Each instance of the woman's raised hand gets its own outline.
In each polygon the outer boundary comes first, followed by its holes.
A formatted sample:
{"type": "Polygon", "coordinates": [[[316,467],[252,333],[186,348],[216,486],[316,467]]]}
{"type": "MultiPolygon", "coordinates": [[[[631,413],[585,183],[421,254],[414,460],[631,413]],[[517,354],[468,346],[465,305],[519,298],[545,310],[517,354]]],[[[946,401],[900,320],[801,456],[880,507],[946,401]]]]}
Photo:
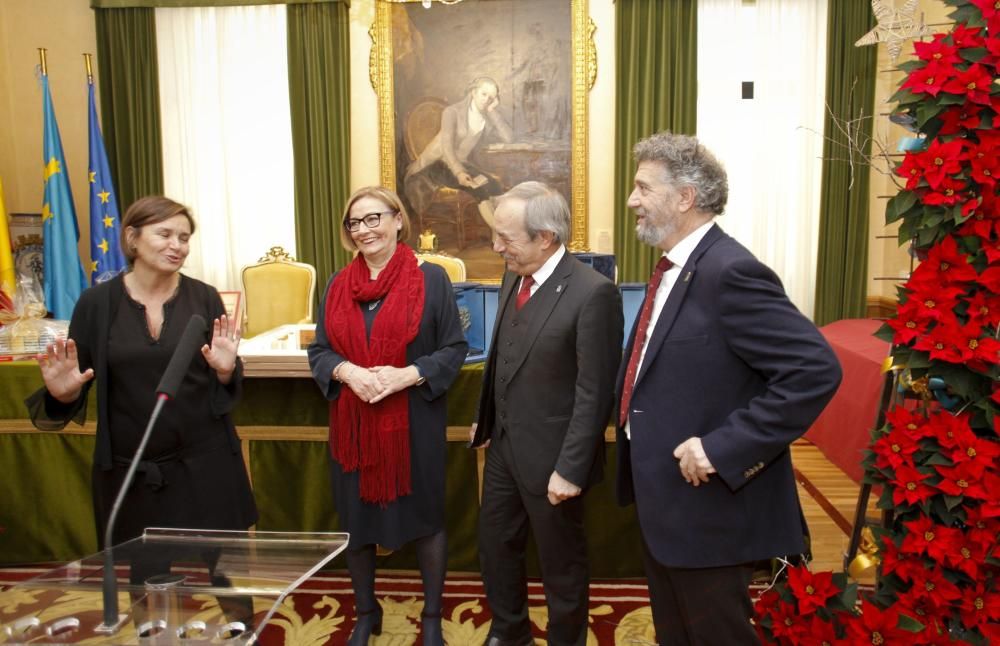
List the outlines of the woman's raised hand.
{"type": "Polygon", "coordinates": [[[78,399],[85,383],[94,378],[94,371],[90,368],[81,373],[79,369],[78,355],[75,341],[59,339],[54,343],[48,344],[44,355],[39,356],[38,360],[44,382],[47,390],[54,398],[63,403],[70,403],[78,399]]]}

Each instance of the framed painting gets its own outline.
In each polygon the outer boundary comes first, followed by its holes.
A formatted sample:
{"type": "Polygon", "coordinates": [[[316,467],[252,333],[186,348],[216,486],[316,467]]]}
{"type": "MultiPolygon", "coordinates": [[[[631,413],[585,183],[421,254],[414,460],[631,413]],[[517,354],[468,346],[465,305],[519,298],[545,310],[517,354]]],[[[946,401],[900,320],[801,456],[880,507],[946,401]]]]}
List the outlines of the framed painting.
{"type": "Polygon", "coordinates": [[[469,281],[499,282],[504,262],[492,249],[492,214],[495,197],[522,181],[537,180],[553,186],[566,197],[572,216],[570,250],[587,251],[587,96],[596,76],[596,57],[593,39],[594,26],[587,15],[587,0],[462,0],[456,3],[378,0],[372,29],[371,80],[379,101],[380,182],[398,192],[411,216],[414,249],[448,254],[464,260],[469,281]]]}

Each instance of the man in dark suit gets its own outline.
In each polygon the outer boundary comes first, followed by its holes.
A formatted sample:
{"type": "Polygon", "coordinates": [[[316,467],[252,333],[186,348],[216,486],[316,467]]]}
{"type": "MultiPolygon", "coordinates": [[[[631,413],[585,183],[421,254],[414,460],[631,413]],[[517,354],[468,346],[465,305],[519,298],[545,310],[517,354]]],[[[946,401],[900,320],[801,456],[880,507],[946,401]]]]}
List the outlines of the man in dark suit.
{"type": "Polygon", "coordinates": [[[618,378],[618,502],[636,504],[657,639],[660,644],[759,644],[750,622],[752,607],[748,589],[754,560],[804,552],[806,529],[796,489],[788,446],[808,429],[836,391],[842,374],[834,354],[815,326],[790,303],[776,274],[712,222],[724,209],[728,194],[727,174],[717,160],[693,137],[661,133],[640,141],[633,150],[638,166],[628,206],[636,212],[638,240],[664,251],[626,348],[618,378]]]}
{"type": "Polygon", "coordinates": [[[604,433],[614,406],[614,375],[621,356],[623,321],[621,298],[614,284],[567,252],[564,245],[570,234],[570,212],[562,195],[540,182],[523,182],[499,198],[495,214],[496,236],[494,248],[506,261],[491,349],[486,363],[477,424],[472,427],[472,447],[489,444],[485,467],[479,532],[480,560],[493,621],[487,642],[489,646],[533,644],[527,604],[525,549],[530,525],[537,546],[549,614],[547,638],[550,645],[582,645],[587,641],[589,577],[583,521],[583,493],[603,475],[604,433]]]}

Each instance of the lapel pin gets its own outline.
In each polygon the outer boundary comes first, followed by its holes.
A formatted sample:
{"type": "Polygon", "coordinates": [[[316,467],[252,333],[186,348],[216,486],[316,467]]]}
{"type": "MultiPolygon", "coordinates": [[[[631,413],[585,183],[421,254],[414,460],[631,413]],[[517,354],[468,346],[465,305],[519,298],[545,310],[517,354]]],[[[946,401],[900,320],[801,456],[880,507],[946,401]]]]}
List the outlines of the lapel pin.
{"type": "Polygon", "coordinates": [[[689,282],[693,272],[689,271],[685,276],[684,278],[684,282],[689,282]]]}
{"type": "Polygon", "coordinates": [[[561,293],[563,286],[564,285],[560,284],[556,286],[556,293],[561,293]]]}

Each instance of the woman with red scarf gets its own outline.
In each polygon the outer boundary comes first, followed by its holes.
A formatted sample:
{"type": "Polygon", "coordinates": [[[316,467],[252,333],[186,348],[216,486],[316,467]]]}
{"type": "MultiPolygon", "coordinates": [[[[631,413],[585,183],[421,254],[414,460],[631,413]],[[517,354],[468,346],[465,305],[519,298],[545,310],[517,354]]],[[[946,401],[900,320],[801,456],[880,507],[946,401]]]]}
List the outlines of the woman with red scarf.
{"type": "Polygon", "coordinates": [[[447,544],[444,521],[446,437],[446,392],[460,370],[467,352],[451,283],[440,266],[419,263],[413,251],[403,242],[410,234],[409,217],[396,193],[379,186],[356,190],[347,203],[340,233],[345,248],[359,251],[353,261],[330,280],[319,312],[315,340],[307,350],[314,378],[330,403],[331,478],[342,530],[351,533],[346,557],[355,597],[357,620],[348,643],[353,646],[367,643],[370,635],[381,633],[382,613],[374,592],[376,543],[395,550],[413,541],[422,577],[425,598],[422,620],[423,644],[442,644],[441,603],[446,567],[447,544]]]}

